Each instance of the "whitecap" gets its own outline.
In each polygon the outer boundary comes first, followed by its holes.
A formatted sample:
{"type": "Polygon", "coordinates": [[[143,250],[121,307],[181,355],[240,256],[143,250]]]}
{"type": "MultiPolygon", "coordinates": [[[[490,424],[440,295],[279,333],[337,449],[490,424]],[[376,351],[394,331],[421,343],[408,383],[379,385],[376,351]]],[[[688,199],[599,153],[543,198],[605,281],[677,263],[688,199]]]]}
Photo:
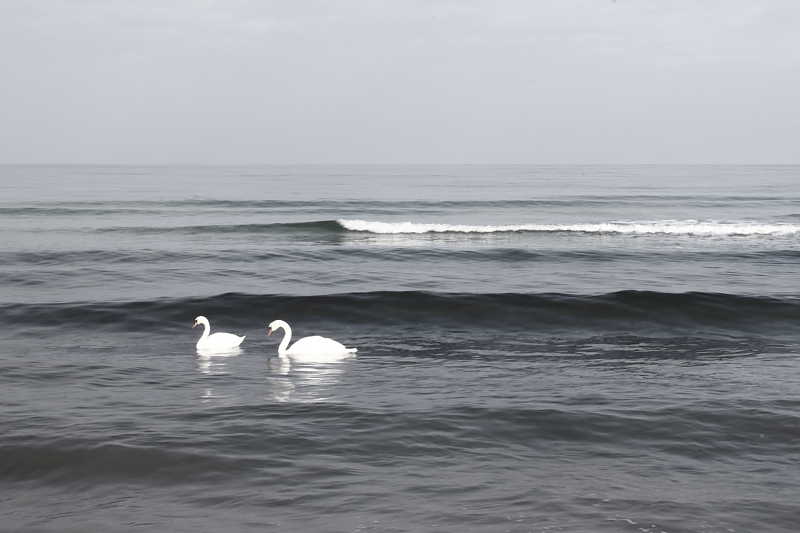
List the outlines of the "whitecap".
{"type": "Polygon", "coordinates": [[[787,236],[800,234],[800,224],[722,221],[674,220],[650,221],[619,221],[599,223],[493,225],[471,225],[400,222],[388,222],[340,219],[336,221],[346,230],[379,234],[465,233],[543,232],[558,232],[600,234],[626,234],[641,235],[654,234],[712,236],[745,236],[754,235],[787,236]]]}

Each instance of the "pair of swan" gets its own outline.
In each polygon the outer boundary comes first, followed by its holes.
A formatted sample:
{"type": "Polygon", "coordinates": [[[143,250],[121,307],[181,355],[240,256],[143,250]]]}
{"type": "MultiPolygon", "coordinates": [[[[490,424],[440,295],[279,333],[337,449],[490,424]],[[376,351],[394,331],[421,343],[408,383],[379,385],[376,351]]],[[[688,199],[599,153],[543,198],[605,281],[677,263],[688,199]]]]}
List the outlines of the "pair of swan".
{"type": "MultiPolygon", "coordinates": [[[[276,320],[269,324],[267,336],[271,335],[274,330],[284,329],[285,335],[278,348],[279,355],[343,355],[357,352],[357,348],[348,348],[334,340],[319,336],[304,337],[296,341],[292,346],[288,347],[292,334],[291,328],[284,320],[276,320]]],[[[238,347],[246,336],[241,337],[228,333],[218,332],[210,335],[210,323],[204,316],[198,316],[195,320],[192,328],[201,324],[205,327],[203,334],[196,344],[196,348],[201,350],[214,349],[230,349],[238,347]]]]}

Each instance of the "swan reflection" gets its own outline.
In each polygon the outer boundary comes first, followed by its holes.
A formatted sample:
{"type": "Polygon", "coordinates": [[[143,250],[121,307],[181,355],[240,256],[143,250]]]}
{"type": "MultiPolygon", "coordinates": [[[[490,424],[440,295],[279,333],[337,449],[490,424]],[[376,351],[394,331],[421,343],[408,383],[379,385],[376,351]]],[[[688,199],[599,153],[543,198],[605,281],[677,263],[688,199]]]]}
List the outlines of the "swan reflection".
{"type": "Polygon", "coordinates": [[[268,384],[267,397],[273,401],[286,402],[290,401],[301,402],[316,402],[329,400],[332,395],[330,389],[340,382],[339,376],[344,370],[346,362],[355,358],[347,354],[337,357],[326,356],[323,361],[313,355],[295,356],[282,355],[268,358],[266,379],[268,384]]]}
{"type": "Polygon", "coordinates": [[[288,375],[291,368],[291,360],[286,356],[280,356],[276,357],[271,357],[267,359],[267,374],[288,375]]]}
{"type": "Polygon", "coordinates": [[[209,375],[218,375],[227,374],[227,357],[236,356],[241,353],[241,349],[237,347],[222,350],[218,349],[197,349],[197,364],[199,372],[209,375]]]}

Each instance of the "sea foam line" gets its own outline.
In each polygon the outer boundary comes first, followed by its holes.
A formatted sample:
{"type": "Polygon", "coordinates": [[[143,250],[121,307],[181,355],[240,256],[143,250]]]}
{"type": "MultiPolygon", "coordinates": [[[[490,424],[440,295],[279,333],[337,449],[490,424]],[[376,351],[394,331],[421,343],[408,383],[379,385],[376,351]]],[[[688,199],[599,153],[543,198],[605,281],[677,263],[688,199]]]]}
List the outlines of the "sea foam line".
{"type": "Polygon", "coordinates": [[[338,219],[337,223],[347,230],[381,234],[465,233],[539,232],[569,232],[599,234],[657,234],[711,236],[732,236],[765,235],[786,236],[800,234],[800,225],[784,223],[770,224],[759,223],[683,220],[593,223],[565,224],[476,225],[430,224],[406,222],[391,223],[387,222],[338,219]]]}

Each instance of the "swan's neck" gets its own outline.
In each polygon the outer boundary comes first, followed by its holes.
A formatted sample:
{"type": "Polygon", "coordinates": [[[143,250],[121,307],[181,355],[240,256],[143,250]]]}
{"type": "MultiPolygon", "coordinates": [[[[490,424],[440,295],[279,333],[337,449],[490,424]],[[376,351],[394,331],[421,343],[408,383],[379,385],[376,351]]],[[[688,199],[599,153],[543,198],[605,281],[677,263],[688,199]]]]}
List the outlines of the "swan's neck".
{"type": "Polygon", "coordinates": [[[287,323],[283,323],[280,327],[282,327],[285,331],[285,335],[279,346],[278,350],[279,354],[285,354],[291,339],[292,331],[290,327],[287,323]]]}
{"type": "Polygon", "coordinates": [[[200,339],[199,338],[199,342],[201,342],[206,339],[209,335],[210,325],[207,323],[201,323],[203,326],[203,333],[200,339]]]}

